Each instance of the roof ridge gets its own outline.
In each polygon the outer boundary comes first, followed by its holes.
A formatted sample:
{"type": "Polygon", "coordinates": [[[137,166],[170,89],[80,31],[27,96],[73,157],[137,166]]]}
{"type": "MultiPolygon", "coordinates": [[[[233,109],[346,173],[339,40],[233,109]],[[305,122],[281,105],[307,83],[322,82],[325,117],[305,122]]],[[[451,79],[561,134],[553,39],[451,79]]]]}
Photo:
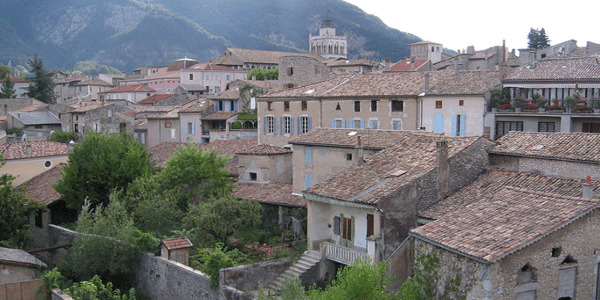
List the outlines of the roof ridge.
{"type": "Polygon", "coordinates": [[[521,192],[525,192],[542,196],[551,197],[567,200],[580,201],[599,203],[600,199],[583,197],[577,197],[564,195],[550,192],[538,191],[520,187],[510,186],[504,186],[508,189],[521,192]]]}

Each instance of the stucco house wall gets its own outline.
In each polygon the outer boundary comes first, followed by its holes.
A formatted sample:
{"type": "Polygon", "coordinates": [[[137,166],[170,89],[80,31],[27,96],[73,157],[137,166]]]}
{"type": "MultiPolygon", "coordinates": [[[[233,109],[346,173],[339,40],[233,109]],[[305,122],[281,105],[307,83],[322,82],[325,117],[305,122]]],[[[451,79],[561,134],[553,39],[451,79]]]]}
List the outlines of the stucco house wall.
{"type": "Polygon", "coordinates": [[[422,126],[428,131],[443,132],[448,136],[480,136],[484,135],[484,127],[486,115],[486,99],[482,96],[433,96],[422,98],[423,107],[422,108],[423,114],[422,126]],[[457,114],[466,117],[464,125],[464,131],[461,130],[461,124],[455,120],[457,114]],[[437,125],[435,120],[439,120],[439,114],[444,125],[437,125]],[[436,108],[436,101],[442,101],[442,108],[436,108]]]}

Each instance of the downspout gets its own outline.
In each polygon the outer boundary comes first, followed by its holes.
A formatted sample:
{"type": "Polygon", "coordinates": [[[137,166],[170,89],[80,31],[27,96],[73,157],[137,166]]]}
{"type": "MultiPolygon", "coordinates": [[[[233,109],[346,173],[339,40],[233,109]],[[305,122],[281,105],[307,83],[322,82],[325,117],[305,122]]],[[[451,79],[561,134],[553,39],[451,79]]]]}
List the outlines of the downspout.
{"type": "Polygon", "coordinates": [[[319,128],[323,128],[323,127],[322,120],[323,122],[322,116],[323,106],[322,108],[323,103],[322,105],[322,100],[321,98],[317,98],[319,102],[320,107],[319,112],[319,128]]]}
{"type": "Polygon", "coordinates": [[[403,241],[390,255],[386,260],[385,258],[385,262],[389,262],[394,255],[398,252],[400,248],[402,248],[405,243],[412,237],[412,233],[409,233],[409,235],[403,241]]]}

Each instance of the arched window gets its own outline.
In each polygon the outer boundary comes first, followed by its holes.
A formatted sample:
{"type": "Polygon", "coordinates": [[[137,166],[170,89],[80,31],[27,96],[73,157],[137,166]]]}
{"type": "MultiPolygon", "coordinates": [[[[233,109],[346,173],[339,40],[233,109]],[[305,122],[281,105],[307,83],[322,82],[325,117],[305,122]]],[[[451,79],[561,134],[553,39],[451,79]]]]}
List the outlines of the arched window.
{"type": "Polygon", "coordinates": [[[528,263],[522,267],[517,273],[517,284],[522,284],[536,281],[536,273],[534,268],[528,263]]]}

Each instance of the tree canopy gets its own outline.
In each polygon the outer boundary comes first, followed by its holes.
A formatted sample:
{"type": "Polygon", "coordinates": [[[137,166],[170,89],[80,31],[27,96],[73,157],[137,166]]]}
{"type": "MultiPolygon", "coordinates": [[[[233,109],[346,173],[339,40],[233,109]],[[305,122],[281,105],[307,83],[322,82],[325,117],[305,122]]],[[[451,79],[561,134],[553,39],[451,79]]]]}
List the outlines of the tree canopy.
{"type": "Polygon", "coordinates": [[[10,76],[7,76],[4,80],[1,87],[0,88],[0,98],[15,98],[16,96],[16,91],[14,88],[14,83],[10,76]]]}
{"type": "Polygon", "coordinates": [[[273,80],[277,80],[278,78],[278,68],[271,69],[267,70],[260,68],[255,68],[250,71],[247,76],[248,79],[253,79],[254,76],[256,76],[256,80],[266,80],[264,79],[273,80]]]}
{"type": "Polygon", "coordinates": [[[92,208],[101,203],[108,204],[110,192],[114,189],[125,189],[136,178],[150,173],[152,168],[150,157],[144,146],[125,133],[101,135],[93,133],[74,146],[73,152],[69,154],[69,163],[63,171],[63,177],[55,186],[56,191],[62,194],[62,198],[70,209],[80,209],[85,199],[89,199],[92,208]]]}
{"type": "Polygon", "coordinates": [[[75,64],[74,70],[73,74],[86,74],[95,76],[99,74],[121,74],[121,71],[117,69],[97,62],[98,61],[89,60],[87,61],[80,61],[75,64]]]}
{"type": "Polygon", "coordinates": [[[0,179],[0,246],[21,248],[26,244],[28,236],[29,220],[29,214],[34,210],[41,208],[41,204],[32,200],[21,194],[19,189],[12,186],[12,181],[14,177],[8,174],[1,174],[0,179]]]}
{"type": "Polygon", "coordinates": [[[28,65],[32,68],[33,77],[29,78],[30,82],[28,89],[27,96],[41,101],[45,103],[54,103],[55,100],[54,89],[55,84],[52,78],[52,72],[46,71],[44,68],[42,60],[41,61],[36,54],[33,59],[29,59],[28,65]]]}
{"type": "Polygon", "coordinates": [[[12,70],[7,66],[3,65],[0,65],[0,80],[7,78],[14,74],[12,70]]]}
{"type": "Polygon", "coordinates": [[[531,28],[529,33],[528,36],[528,48],[535,49],[542,49],[550,46],[549,42],[551,42],[546,34],[544,27],[539,30],[538,29],[531,28]]]}

